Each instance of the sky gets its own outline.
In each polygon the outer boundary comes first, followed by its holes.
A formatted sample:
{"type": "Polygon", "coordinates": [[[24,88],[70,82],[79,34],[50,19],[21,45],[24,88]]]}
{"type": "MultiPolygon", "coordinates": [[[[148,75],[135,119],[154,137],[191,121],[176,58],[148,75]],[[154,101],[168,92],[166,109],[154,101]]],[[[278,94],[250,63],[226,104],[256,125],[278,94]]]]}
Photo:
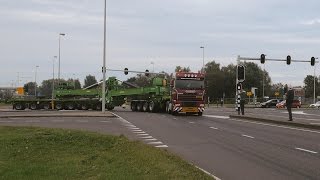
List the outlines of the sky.
{"type": "MultiPolygon", "coordinates": [[[[206,63],[214,60],[224,66],[232,63],[236,64],[237,56],[258,58],[263,52],[268,58],[285,59],[287,55],[291,55],[292,59],[303,60],[310,60],[311,56],[318,57],[320,41],[320,14],[318,9],[320,1],[314,0],[303,1],[299,0],[271,0],[265,1],[246,0],[107,0],[107,69],[127,69],[137,71],[143,71],[148,70],[158,72],[163,71],[172,73],[177,65],[189,67],[196,72],[203,66],[203,52],[200,46],[204,46],[204,58],[206,63]]],[[[67,34],[60,37],[61,52],[60,61],[62,78],[78,78],[82,82],[87,74],[95,75],[97,79],[102,79],[101,69],[103,61],[103,24],[104,0],[0,0],[0,87],[11,86],[20,86],[27,82],[34,81],[37,73],[37,84],[53,77],[53,64],[55,68],[55,77],[57,77],[58,57],[59,39],[59,33],[67,34]]],[[[313,75],[315,69],[308,63],[293,63],[289,66],[284,62],[274,62],[268,61],[263,65],[256,61],[263,68],[268,71],[273,83],[284,83],[294,86],[303,85],[304,78],[308,75],[313,75]]],[[[124,80],[136,74],[130,73],[127,77],[121,72],[108,72],[106,76],[115,76],[124,80]]],[[[316,75],[319,76],[319,62],[316,67],[316,75]]]]}

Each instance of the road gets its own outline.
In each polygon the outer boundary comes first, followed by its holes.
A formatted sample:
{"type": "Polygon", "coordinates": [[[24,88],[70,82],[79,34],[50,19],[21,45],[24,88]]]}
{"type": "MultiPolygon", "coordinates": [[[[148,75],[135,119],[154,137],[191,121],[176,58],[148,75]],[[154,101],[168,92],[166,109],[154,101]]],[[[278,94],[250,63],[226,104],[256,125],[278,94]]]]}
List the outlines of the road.
{"type": "MultiPolygon", "coordinates": [[[[83,129],[119,135],[123,134],[132,139],[138,139],[155,147],[166,149],[174,153],[179,155],[190,162],[210,173],[222,179],[319,179],[320,175],[320,132],[316,131],[262,123],[252,122],[228,118],[228,115],[235,113],[234,109],[222,108],[208,108],[203,117],[193,116],[173,116],[166,114],[145,113],[133,112],[126,109],[116,108],[113,112],[120,118],[60,118],[4,118],[0,119],[0,125],[31,125],[38,126],[83,129]]],[[[270,109],[247,109],[245,113],[271,115],[275,118],[283,118],[286,116],[285,111],[270,109]]],[[[315,119],[309,122],[317,122],[320,112],[316,110],[300,110],[294,110],[299,113],[294,114],[294,118],[309,119],[315,119]]]]}

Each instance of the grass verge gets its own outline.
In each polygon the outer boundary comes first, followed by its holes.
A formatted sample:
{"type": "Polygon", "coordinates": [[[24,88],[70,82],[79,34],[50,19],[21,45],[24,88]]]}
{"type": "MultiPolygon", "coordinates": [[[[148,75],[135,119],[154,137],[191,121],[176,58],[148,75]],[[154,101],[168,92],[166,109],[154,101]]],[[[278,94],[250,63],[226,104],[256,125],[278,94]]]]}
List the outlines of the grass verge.
{"type": "Polygon", "coordinates": [[[69,130],[39,128],[27,127],[0,127],[0,179],[212,179],[212,178],[188,163],[166,151],[146,145],[137,141],[130,141],[123,136],[111,136],[88,132],[69,130]]]}

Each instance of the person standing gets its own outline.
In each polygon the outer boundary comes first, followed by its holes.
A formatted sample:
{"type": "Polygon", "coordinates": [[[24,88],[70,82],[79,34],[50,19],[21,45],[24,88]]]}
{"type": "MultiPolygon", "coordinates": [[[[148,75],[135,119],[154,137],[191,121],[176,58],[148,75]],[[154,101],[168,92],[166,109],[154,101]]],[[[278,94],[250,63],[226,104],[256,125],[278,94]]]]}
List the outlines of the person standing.
{"type": "Polygon", "coordinates": [[[293,121],[292,114],[292,105],[294,97],[294,92],[292,88],[290,87],[287,93],[286,94],[286,105],[289,115],[289,121],[293,121]]]}

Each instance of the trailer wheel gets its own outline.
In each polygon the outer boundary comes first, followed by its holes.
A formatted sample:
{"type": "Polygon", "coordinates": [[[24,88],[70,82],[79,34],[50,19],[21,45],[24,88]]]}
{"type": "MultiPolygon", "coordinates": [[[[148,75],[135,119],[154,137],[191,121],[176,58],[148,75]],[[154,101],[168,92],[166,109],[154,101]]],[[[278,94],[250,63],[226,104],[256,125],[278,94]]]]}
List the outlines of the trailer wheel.
{"type": "Polygon", "coordinates": [[[154,101],[150,101],[149,104],[148,108],[150,112],[155,112],[155,105],[154,101]]]}
{"type": "Polygon", "coordinates": [[[62,110],[63,109],[63,105],[61,103],[57,103],[56,106],[57,111],[58,110],[62,110]]]}
{"type": "Polygon", "coordinates": [[[138,102],[136,107],[138,108],[136,108],[138,112],[144,111],[143,110],[143,106],[142,102],[138,102]]]}
{"type": "Polygon", "coordinates": [[[80,107],[81,110],[88,110],[89,109],[87,105],[88,104],[81,104],[80,107]]]}
{"type": "Polygon", "coordinates": [[[137,106],[136,102],[131,102],[130,107],[132,111],[136,111],[137,109],[136,104],[137,106]]]}
{"type": "Polygon", "coordinates": [[[24,110],[25,108],[26,107],[22,104],[20,103],[16,103],[18,104],[15,104],[15,109],[18,110],[24,110]]]}
{"type": "Polygon", "coordinates": [[[43,109],[48,110],[50,109],[50,104],[49,103],[45,103],[43,106],[43,109]]]}
{"type": "Polygon", "coordinates": [[[149,110],[148,106],[149,106],[148,102],[146,102],[144,103],[143,104],[142,110],[145,112],[148,112],[149,110]]]}
{"type": "Polygon", "coordinates": [[[38,108],[37,104],[33,103],[31,104],[30,104],[29,108],[32,110],[37,110],[38,108]]]}
{"type": "Polygon", "coordinates": [[[75,108],[75,104],[73,103],[69,103],[66,105],[66,109],[69,110],[74,110],[75,108]]]}

